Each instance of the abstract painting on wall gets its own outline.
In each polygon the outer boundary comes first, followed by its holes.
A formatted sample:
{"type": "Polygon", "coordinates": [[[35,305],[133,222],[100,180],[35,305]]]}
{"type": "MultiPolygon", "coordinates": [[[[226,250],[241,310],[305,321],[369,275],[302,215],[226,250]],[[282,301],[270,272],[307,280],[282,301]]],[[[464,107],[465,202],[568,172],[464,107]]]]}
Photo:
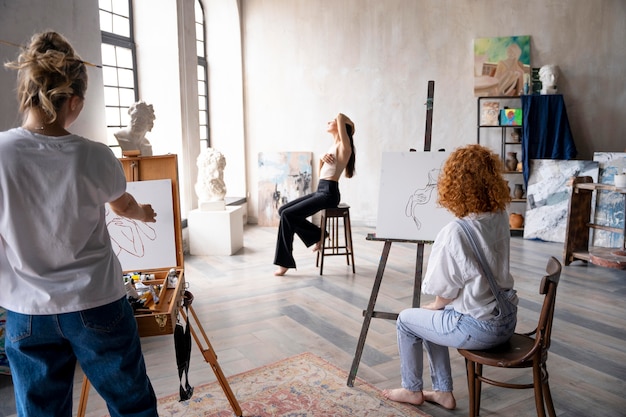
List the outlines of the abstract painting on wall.
{"type": "Polygon", "coordinates": [[[519,96],[528,92],[530,85],[531,64],[530,59],[530,36],[512,36],[510,37],[478,38],[474,40],[474,90],[475,96],[519,96]]]}
{"type": "Polygon", "coordinates": [[[551,160],[537,159],[530,161],[530,174],[527,189],[527,205],[524,232],[524,239],[538,239],[551,242],[559,242],[564,243],[566,231],[570,196],[572,188],[566,184],[572,176],[591,176],[596,182],[598,177],[598,162],[592,161],[562,160],[551,160]]]}
{"type": "MultiPolygon", "coordinates": [[[[623,230],[625,218],[625,198],[623,194],[609,191],[599,191],[595,193],[596,202],[594,206],[595,210],[593,215],[594,223],[605,226],[614,227],[623,230]]],[[[626,153],[595,152],[593,160],[599,163],[599,183],[613,185],[613,178],[615,174],[620,174],[626,172],[626,153]]],[[[597,230],[592,230],[593,236],[593,246],[612,248],[622,247],[623,241],[623,237],[621,233],[613,233],[609,231],[597,230]]]]}
{"type": "Polygon", "coordinates": [[[312,152],[261,152],[258,159],[259,167],[258,226],[272,226],[277,227],[279,223],[278,208],[288,202],[312,192],[312,152]]]}

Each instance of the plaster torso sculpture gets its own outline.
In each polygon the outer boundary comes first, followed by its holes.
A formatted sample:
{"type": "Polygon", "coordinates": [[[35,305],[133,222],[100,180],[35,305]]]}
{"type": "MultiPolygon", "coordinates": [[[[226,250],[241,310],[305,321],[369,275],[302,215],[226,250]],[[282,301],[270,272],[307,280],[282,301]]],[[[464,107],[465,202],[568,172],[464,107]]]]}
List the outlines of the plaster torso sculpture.
{"type": "Polygon", "coordinates": [[[149,141],[145,138],[145,134],[150,131],[154,125],[155,116],[153,106],[147,104],[142,100],[135,103],[129,108],[128,113],[131,118],[129,126],[115,133],[114,135],[123,151],[128,151],[139,150],[141,156],[152,156],[152,147],[149,141]]]}
{"type": "Polygon", "coordinates": [[[542,84],[541,94],[544,95],[557,94],[557,88],[556,84],[558,77],[558,70],[557,66],[553,65],[545,65],[540,68],[539,73],[540,80],[542,84]]]}
{"type": "Polygon", "coordinates": [[[226,186],[223,179],[223,172],[226,165],[226,160],[222,153],[211,148],[206,148],[200,154],[197,159],[198,175],[197,181],[195,185],[195,191],[200,202],[208,202],[223,201],[226,193],[226,186]]]}

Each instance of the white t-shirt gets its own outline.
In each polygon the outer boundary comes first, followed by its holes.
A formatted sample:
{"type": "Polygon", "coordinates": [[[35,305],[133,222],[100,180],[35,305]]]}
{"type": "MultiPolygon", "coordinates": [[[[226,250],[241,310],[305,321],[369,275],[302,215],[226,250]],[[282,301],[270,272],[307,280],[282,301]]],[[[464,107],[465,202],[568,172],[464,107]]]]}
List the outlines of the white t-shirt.
{"type": "MultiPolygon", "coordinates": [[[[438,233],[432,247],[422,288],[424,294],[434,295],[453,300],[450,305],[458,312],[469,315],[479,320],[486,320],[492,318],[496,302],[494,295],[475,255],[460,225],[452,221],[438,233]]],[[[505,289],[513,288],[514,280],[509,270],[510,250],[510,231],[506,211],[497,213],[485,213],[467,216],[470,226],[474,228],[479,239],[478,245],[482,247],[490,267],[499,287],[505,289]]]]}
{"type": "Polygon", "coordinates": [[[21,127],[0,133],[0,306],[19,313],[36,315],[72,312],[96,307],[115,301],[125,295],[120,263],[112,250],[105,219],[105,203],[117,199],[125,192],[126,180],[120,163],[107,146],[75,135],[52,137],[31,133],[21,127]]]}

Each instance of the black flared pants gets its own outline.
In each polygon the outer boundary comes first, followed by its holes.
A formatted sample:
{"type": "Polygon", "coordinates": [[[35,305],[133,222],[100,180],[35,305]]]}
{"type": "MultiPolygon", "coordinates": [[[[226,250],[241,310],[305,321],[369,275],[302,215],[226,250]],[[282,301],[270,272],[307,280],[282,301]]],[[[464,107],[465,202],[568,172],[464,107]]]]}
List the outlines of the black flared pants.
{"type": "Polygon", "coordinates": [[[340,193],[337,181],[325,180],[320,180],[318,184],[317,191],[289,202],[279,208],[278,212],[280,220],[275,255],[274,264],[287,268],[296,268],[296,264],[292,254],[294,235],[297,235],[307,247],[319,242],[321,235],[321,228],[306,219],[322,209],[337,207],[340,201],[340,193]]]}

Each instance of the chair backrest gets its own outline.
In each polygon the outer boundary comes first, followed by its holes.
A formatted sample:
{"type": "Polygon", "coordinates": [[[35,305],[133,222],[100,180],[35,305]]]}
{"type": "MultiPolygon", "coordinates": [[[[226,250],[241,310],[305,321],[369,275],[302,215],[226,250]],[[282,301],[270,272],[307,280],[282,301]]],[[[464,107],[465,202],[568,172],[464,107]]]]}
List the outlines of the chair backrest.
{"type": "Polygon", "coordinates": [[[555,307],[557,287],[559,282],[562,268],[561,264],[555,257],[551,257],[548,262],[546,269],[547,275],[542,278],[539,289],[539,293],[545,295],[543,304],[540,315],[535,337],[540,341],[542,350],[545,352],[549,349],[550,345],[551,334],[555,307]]]}

